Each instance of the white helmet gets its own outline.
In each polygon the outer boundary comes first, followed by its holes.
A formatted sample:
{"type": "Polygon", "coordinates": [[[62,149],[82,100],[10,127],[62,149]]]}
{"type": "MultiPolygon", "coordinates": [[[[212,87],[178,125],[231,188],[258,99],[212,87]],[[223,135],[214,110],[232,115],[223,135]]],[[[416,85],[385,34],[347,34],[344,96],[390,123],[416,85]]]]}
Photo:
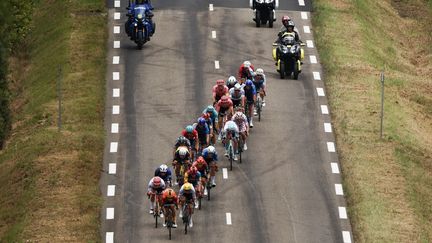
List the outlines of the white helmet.
{"type": "Polygon", "coordinates": [[[256,75],[264,75],[264,70],[262,68],[258,68],[256,71],[256,75]]]}
{"type": "Polygon", "coordinates": [[[241,90],[241,85],[238,83],[237,82],[234,86],[234,90],[241,90]]]}
{"type": "Polygon", "coordinates": [[[188,153],[188,149],[185,147],[180,147],[179,150],[179,154],[180,156],[184,156],[188,153]]]}
{"type": "Polygon", "coordinates": [[[211,145],[207,147],[208,151],[207,149],[208,153],[212,153],[212,154],[216,152],[214,151],[216,151],[214,146],[211,145]]]}
{"type": "Polygon", "coordinates": [[[243,65],[245,66],[243,67],[249,68],[251,66],[251,62],[249,61],[244,61],[243,65]]]}
{"type": "Polygon", "coordinates": [[[228,86],[229,85],[233,85],[237,83],[237,81],[235,77],[234,76],[230,76],[227,81],[228,86]]]}
{"type": "Polygon", "coordinates": [[[167,172],[168,168],[169,167],[165,164],[161,164],[163,165],[160,165],[159,170],[160,168],[160,172],[165,173],[167,172]]]}

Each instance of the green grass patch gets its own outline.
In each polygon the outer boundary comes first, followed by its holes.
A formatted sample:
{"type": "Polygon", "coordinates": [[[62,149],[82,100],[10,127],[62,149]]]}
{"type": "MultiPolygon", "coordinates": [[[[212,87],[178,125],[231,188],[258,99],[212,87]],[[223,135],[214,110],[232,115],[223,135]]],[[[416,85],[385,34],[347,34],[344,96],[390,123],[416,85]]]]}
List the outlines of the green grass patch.
{"type": "Polygon", "coordinates": [[[104,112],[106,53],[106,10],[104,0],[59,1],[39,0],[35,6],[31,30],[21,51],[11,59],[11,69],[21,71],[10,73],[15,81],[12,90],[13,127],[10,138],[0,156],[0,242],[24,242],[28,240],[35,242],[101,242],[99,231],[99,213],[102,202],[98,186],[103,154],[104,138],[103,118],[104,112]],[[61,133],[57,128],[57,82],[59,78],[59,67],[63,71],[61,76],[63,99],[63,124],[61,133]]]}
{"type": "Polygon", "coordinates": [[[432,120],[430,93],[432,89],[431,71],[432,57],[430,23],[432,19],[431,9],[426,7],[426,1],[416,0],[411,1],[335,0],[328,1],[318,0],[314,2],[313,22],[317,48],[326,73],[325,77],[339,151],[354,237],[357,242],[432,242],[432,170],[431,161],[432,129],[430,125],[432,120]],[[381,70],[385,71],[384,139],[379,139],[380,109],[380,74],[381,70]]]}

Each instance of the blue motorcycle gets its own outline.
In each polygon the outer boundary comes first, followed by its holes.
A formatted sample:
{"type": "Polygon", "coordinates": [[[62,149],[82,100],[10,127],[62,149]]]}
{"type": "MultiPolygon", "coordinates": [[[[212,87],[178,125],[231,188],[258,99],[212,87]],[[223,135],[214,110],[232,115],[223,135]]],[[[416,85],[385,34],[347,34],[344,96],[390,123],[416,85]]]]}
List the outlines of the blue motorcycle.
{"type": "Polygon", "coordinates": [[[138,49],[142,49],[142,46],[148,41],[150,41],[150,36],[152,36],[155,30],[155,24],[151,20],[152,14],[147,4],[142,5],[136,5],[131,13],[132,14],[128,14],[129,18],[126,24],[126,32],[137,45],[138,49]]]}

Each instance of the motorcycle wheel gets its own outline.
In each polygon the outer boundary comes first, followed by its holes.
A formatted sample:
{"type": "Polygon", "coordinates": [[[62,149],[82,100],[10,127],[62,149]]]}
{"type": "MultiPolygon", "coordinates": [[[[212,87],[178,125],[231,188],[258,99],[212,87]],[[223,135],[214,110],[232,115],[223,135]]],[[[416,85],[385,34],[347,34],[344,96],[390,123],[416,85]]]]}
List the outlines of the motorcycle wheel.
{"type": "Polygon", "coordinates": [[[283,79],[285,78],[285,72],[286,66],[285,68],[285,64],[281,59],[280,64],[280,78],[283,79]]]}
{"type": "Polygon", "coordinates": [[[299,67],[297,63],[295,64],[295,68],[293,72],[293,78],[294,80],[298,80],[299,72],[299,67]]]}
{"type": "Polygon", "coordinates": [[[255,15],[256,20],[255,18],[256,26],[258,28],[259,28],[261,24],[261,19],[260,12],[258,9],[256,12],[256,17],[255,15]]]}
{"type": "Polygon", "coordinates": [[[271,11],[269,15],[269,28],[273,28],[274,16],[273,11],[271,11]]]}

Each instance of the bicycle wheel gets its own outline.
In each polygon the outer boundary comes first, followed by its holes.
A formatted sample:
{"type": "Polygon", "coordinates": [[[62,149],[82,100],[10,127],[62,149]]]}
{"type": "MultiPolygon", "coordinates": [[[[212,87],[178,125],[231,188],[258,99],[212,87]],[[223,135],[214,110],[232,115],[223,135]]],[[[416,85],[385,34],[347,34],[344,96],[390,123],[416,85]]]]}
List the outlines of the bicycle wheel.
{"type": "Polygon", "coordinates": [[[170,241],[172,237],[171,232],[171,226],[167,226],[169,233],[169,239],[170,241]]]}
{"type": "MultiPolygon", "coordinates": [[[[157,202],[154,210],[155,226],[156,229],[158,227],[158,223],[159,211],[158,203],[157,202]]],[[[154,200],[157,200],[157,196],[156,199],[154,200]]]]}
{"type": "MultiPolygon", "coordinates": [[[[207,198],[209,202],[211,197],[210,196],[210,192],[212,187],[211,184],[210,179],[209,179],[208,179],[206,184],[208,185],[206,185],[207,189],[207,194],[208,192],[207,198]]],[[[210,178],[210,176],[208,177],[210,178]]]]}
{"type": "Polygon", "coordinates": [[[232,141],[230,139],[229,149],[229,153],[230,167],[230,171],[232,171],[233,157],[234,156],[233,153],[232,141]]]}
{"type": "Polygon", "coordinates": [[[257,101],[257,106],[258,120],[260,123],[261,118],[262,104],[262,100],[260,96],[258,96],[257,101]]]}
{"type": "Polygon", "coordinates": [[[198,209],[201,210],[201,205],[202,197],[201,195],[198,199],[198,209]]]}
{"type": "Polygon", "coordinates": [[[187,234],[187,229],[189,222],[189,214],[187,209],[186,211],[187,205],[188,204],[184,205],[182,211],[183,209],[183,216],[182,220],[183,218],[184,228],[184,233],[187,234]]]}
{"type": "Polygon", "coordinates": [[[243,145],[242,138],[240,137],[238,144],[239,161],[239,163],[242,163],[242,159],[243,145]]]}

